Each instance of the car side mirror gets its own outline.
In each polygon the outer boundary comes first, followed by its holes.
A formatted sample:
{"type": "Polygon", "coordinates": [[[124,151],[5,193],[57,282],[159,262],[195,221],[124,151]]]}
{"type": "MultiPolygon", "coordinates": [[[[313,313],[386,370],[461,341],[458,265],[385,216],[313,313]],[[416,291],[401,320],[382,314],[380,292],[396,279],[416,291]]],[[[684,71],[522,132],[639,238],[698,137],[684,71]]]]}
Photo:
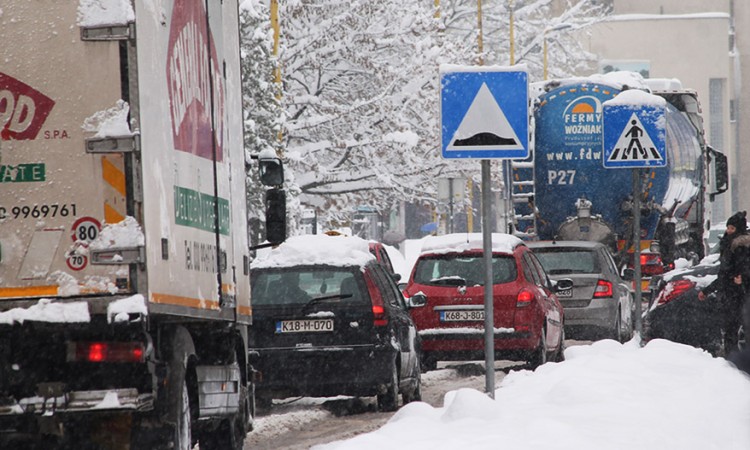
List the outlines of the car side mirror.
{"type": "Polygon", "coordinates": [[[565,291],[573,288],[573,283],[572,279],[566,278],[562,279],[557,280],[554,287],[556,292],[565,291]]]}
{"type": "Polygon", "coordinates": [[[398,284],[402,277],[401,274],[395,273],[391,273],[391,276],[396,283],[398,284]]]}
{"type": "Polygon", "coordinates": [[[622,279],[626,281],[632,281],[635,277],[635,272],[633,268],[624,268],[622,272],[622,279]]]}
{"type": "Polygon", "coordinates": [[[407,306],[411,308],[424,307],[427,303],[427,297],[421,293],[417,293],[407,299],[407,306]]]}

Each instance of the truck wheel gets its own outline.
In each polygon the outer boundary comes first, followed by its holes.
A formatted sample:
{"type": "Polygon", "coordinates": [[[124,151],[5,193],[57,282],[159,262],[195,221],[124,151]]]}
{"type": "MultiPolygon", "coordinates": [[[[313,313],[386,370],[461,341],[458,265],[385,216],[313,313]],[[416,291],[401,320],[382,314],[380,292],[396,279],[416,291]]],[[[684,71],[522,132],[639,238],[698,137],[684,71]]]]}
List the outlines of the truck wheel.
{"type": "Polygon", "coordinates": [[[177,421],[174,427],[173,436],[174,449],[179,450],[192,450],[191,417],[189,397],[187,384],[183,378],[182,387],[182,393],[179,401],[174,403],[178,409],[177,411],[177,421]]]}
{"type": "Polygon", "coordinates": [[[248,391],[247,387],[241,384],[240,388],[238,404],[239,404],[239,412],[229,417],[222,420],[217,427],[210,429],[202,430],[200,434],[199,441],[201,450],[242,450],[246,436],[248,432],[248,418],[249,412],[248,391]]]}
{"type": "Polygon", "coordinates": [[[378,410],[385,412],[397,411],[398,406],[399,384],[398,368],[394,358],[391,364],[391,376],[385,393],[377,395],[378,410]]]}

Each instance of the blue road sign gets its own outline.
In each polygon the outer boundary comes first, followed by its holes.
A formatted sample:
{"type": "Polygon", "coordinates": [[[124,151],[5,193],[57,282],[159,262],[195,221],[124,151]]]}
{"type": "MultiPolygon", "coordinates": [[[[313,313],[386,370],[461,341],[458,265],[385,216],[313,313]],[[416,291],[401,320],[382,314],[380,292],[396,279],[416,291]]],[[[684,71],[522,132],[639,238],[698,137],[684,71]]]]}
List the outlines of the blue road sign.
{"type": "Polygon", "coordinates": [[[650,105],[619,104],[609,105],[606,102],[603,106],[603,167],[608,168],[643,168],[666,167],[667,163],[666,142],[666,128],[665,107],[650,105]]]}
{"type": "Polygon", "coordinates": [[[526,71],[512,68],[489,67],[480,72],[476,66],[468,70],[441,70],[440,78],[441,86],[441,141],[442,157],[447,158],[505,159],[523,159],[529,157],[529,144],[528,75],[526,71]]]}

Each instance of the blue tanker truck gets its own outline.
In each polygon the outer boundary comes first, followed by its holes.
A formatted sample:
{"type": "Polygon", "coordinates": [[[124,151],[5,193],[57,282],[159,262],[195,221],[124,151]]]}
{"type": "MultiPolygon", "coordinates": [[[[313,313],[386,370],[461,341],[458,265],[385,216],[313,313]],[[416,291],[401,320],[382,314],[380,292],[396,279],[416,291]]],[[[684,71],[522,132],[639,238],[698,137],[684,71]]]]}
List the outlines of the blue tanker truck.
{"type": "MultiPolygon", "coordinates": [[[[602,104],[622,91],[633,87],[617,82],[615,76],[541,82],[535,86],[538,95],[534,103],[534,151],[528,161],[513,161],[511,165],[516,233],[532,239],[591,240],[609,244],[621,263],[632,262],[633,215],[633,169],[604,169],[602,162],[602,104]]],[[[727,188],[727,168],[726,157],[706,144],[697,96],[694,91],[683,89],[676,80],[642,80],[638,87],[667,99],[666,126],[667,167],[639,169],[642,180],[641,217],[641,262],[644,275],[660,273],[680,257],[703,257],[706,251],[703,236],[710,225],[710,202],[727,188]]]]}

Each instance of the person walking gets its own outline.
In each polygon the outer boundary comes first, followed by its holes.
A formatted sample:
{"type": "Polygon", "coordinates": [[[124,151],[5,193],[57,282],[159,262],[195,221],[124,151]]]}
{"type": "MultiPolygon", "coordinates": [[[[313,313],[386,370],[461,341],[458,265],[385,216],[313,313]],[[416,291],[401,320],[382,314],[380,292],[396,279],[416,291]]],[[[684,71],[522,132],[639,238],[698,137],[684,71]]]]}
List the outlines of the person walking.
{"type": "Polygon", "coordinates": [[[718,302],[725,342],[725,349],[727,356],[732,352],[738,350],[740,328],[743,323],[743,308],[745,301],[746,293],[750,293],[750,236],[748,232],[745,211],[738,211],[727,220],[725,233],[720,240],[720,260],[719,271],[716,279],[698,293],[698,299],[702,301],[713,292],[717,292],[718,302]]]}

